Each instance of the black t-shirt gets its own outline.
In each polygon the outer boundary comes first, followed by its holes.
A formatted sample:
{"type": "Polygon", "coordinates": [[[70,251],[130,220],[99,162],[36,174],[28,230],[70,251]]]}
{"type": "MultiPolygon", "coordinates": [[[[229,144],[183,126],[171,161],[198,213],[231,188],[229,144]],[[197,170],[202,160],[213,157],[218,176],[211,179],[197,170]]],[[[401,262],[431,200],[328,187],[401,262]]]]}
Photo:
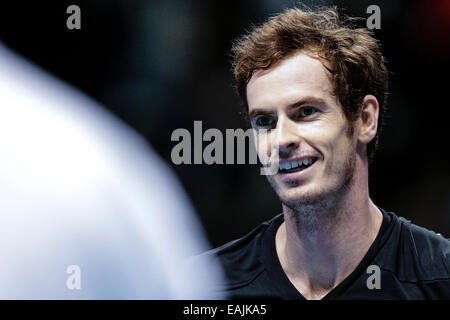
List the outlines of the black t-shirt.
{"type": "MultiPolygon", "coordinates": [[[[374,299],[450,299],[450,240],[426,229],[413,224],[409,221],[392,213],[380,209],[383,215],[383,221],[379,232],[370,248],[354,271],[322,299],[355,299],[359,300],[374,299]]],[[[226,282],[220,286],[229,298],[268,298],[293,300],[298,299],[305,299],[289,280],[282,268],[276,252],[275,241],[276,231],[285,219],[282,213],[261,224],[247,235],[208,252],[204,255],[212,255],[218,258],[226,275],[226,282]]]]}

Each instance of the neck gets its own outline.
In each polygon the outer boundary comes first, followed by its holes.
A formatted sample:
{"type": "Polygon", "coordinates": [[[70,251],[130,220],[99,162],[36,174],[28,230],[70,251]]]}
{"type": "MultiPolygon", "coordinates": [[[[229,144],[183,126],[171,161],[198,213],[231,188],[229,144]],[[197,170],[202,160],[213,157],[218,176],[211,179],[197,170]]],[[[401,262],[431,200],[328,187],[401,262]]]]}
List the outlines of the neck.
{"type": "Polygon", "coordinates": [[[338,193],[329,196],[318,203],[305,205],[293,209],[283,205],[285,221],[278,230],[276,237],[276,247],[281,264],[289,279],[306,298],[314,299],[323,297],[349,275],[361,261],[378,233],[382,220],[382,214],[369,198],[367,170],[363,170],[364,163],[357,161],[355,173],[348,186],[338,193]]]}

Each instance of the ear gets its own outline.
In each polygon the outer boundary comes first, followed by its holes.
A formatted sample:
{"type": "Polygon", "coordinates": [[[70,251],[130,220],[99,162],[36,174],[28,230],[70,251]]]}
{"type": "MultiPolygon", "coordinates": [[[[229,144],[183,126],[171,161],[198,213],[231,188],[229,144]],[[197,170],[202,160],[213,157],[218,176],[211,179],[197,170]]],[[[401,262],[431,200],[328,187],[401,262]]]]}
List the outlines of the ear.
{"type": "Polygon", "coordinates": [[[377,100],[375,96],[371,95],[366,95],[363,99],[362,105],[362,109],[360,117],[360,128],[359,132],[358,141],[362,143],[367,144],[376,136],[377,130],[378,121],[379,113],[379,105],[377,100]]]}

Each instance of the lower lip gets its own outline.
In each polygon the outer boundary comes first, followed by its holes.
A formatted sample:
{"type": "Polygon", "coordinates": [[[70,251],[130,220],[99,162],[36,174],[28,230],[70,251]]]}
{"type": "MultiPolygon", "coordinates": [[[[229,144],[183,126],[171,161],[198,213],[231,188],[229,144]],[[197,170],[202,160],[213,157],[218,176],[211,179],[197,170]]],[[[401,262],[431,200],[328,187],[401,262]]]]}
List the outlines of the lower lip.
{"type": "Polygon", "coordinates": [[[314,163],[305,169],[302,170],[289,173],[280,173],[279,171],[278,175],[283,179],[287,179],[289,180],[296,179],[302,179],[306,178],[318,161],[317,159],[314,163]]]}

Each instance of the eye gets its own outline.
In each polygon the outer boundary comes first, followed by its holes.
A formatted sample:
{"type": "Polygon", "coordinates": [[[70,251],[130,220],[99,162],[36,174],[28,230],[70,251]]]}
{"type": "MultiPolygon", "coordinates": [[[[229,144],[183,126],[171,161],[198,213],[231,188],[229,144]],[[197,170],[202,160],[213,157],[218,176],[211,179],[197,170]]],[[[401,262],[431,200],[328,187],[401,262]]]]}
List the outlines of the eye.
{"type": "Polygon", "coordinates": [[[300,109],[299,113],[299,117],[301,117],[301,118],[310,116],[316,113],[317,113],[318,110],[316,108],[312,107],[304,107],[300,109]]]}
{"type": "Polygon", "coordinates": [[[258,127],[273,127],[275,123],[275,120],[270,116],[261,116],[255,119],[255,126],[258,127]]]}

